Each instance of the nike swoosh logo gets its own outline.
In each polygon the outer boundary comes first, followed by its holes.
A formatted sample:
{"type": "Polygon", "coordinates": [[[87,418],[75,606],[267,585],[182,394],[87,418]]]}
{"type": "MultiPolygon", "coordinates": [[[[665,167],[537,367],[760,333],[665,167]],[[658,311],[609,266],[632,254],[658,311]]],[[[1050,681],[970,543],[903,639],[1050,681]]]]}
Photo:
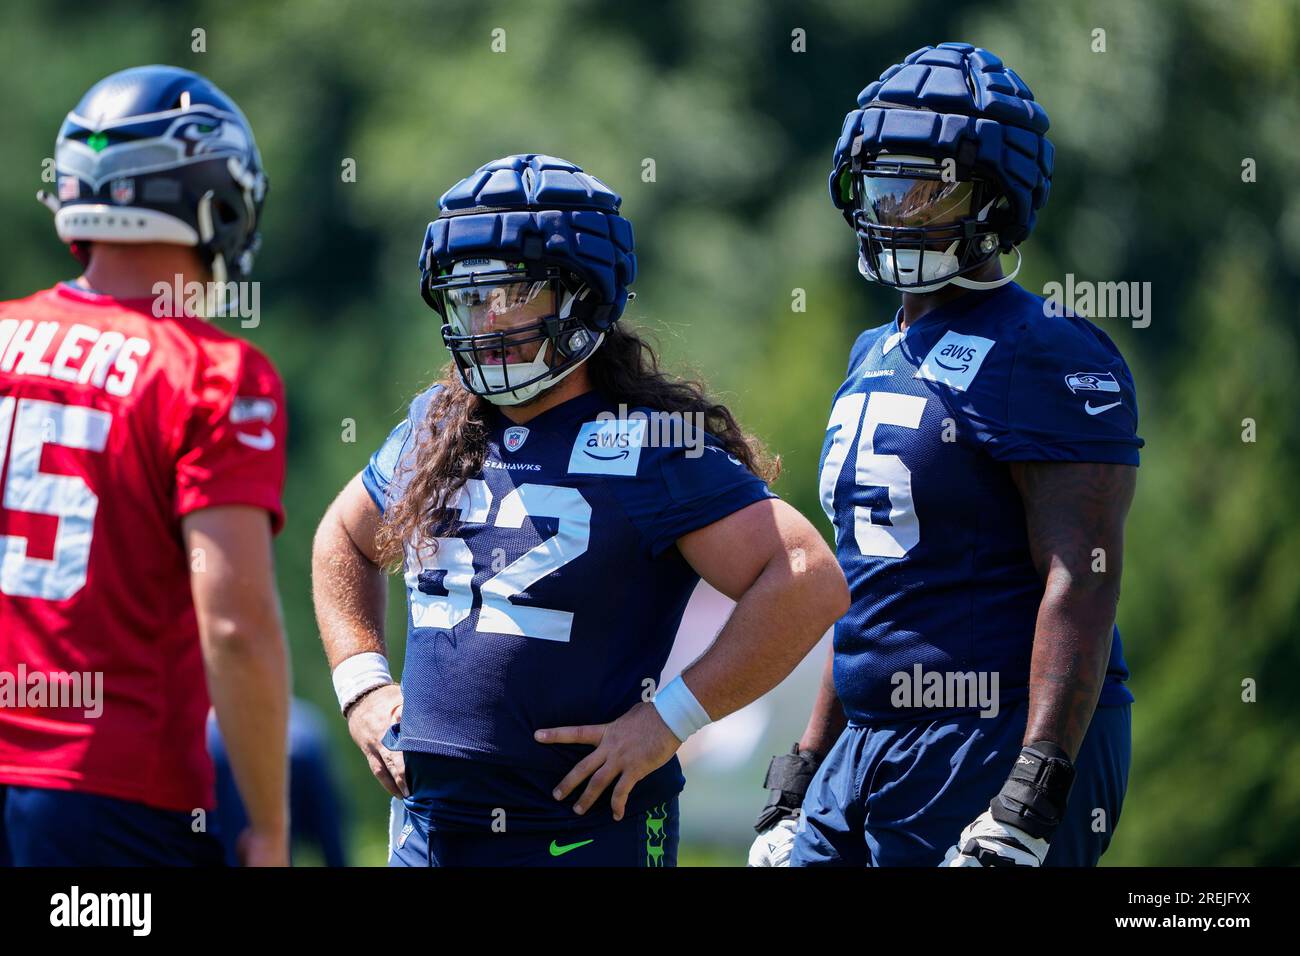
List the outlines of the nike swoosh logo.
{"type": "Polygon", "coordinates": [[[1090,415],[1096,415],[1104,412],[1112,408],[1119,406],[1122,402],[1115,402],[1100,406],[1095,407],[1089,402],[1085,402],[1085,411],[1090,415]]]}
{"type": "Polygon", "coordinates": [[[235,437],[243,444],[256,450],[263,451],[269,450],[275,446],[275,437],[269,428],[264,427],[259,435],[252,435],[242,432],[236,432],[235,437]]]}
{"type": "Polygon", "coordinates": [[[557,845],[556,841],[552,840],[550,844],[549,850],[551,857],[559,857],[571,851],[587,845],[593,843],[594,839],[586,840],[562,846],[557,845]]]}

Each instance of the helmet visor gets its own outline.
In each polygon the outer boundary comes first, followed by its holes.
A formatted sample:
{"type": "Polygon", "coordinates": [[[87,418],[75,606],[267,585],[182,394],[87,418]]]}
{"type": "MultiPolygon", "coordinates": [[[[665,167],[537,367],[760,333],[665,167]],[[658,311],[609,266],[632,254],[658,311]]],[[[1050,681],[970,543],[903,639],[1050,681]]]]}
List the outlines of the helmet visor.
{"type": "Polygon", "coordinates": [[[869,222],[888,227],[929,227],[950,225],[972,215],[975,185],[972,181],[949,182],[936,177],[920,178],[863,174],[860,178],[860,207],[869,222]]]}
{"type": "Polygon", "coordinates": [[[544,320],[557,315],[557,296],[553,281],[523,278],[509,281],[492,280],[488,283],[464,285],[442,291],[446,320],[458,336],[474,336],[473,346],[476,360],[484,365],[530,362],[535,359],[546,337],[544,320]]]}

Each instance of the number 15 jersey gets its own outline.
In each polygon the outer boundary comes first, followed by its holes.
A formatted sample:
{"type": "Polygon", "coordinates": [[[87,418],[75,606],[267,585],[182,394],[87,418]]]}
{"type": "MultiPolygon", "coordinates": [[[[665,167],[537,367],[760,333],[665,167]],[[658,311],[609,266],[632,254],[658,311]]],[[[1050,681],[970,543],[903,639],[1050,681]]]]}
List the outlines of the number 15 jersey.
{"type": "Polygon", "coordinates": [[[282,382],[269,360],[249,344],[194,316],[155,317],[152,299],[119,300],[65,283],[22,300],[0,303],[0,784],[95,793],[169,810],[188,811],[213,804],[213,768],[203,737],[209,701],[189,576],[202,556],[187,553],[180,526],[186,514],[232,504],[264,509],[275,531],[283,525],[286,419],[282,382]]]}
{"type": "MultiPolygon", "coordinates": [[[[869,722],[919,715],[915,697],[894,698],[903,681],[959,674],[996,675],[1000,700],[1006,704],[1027,697],[1030,656],[1043,586],[1032,561],[1022,501],[1010,473],[1010,461],[1046,461],[1138,464],[1137,409],[1133,378],[1111,339],[1083,318],[1046,314],[1043,300],[1012,283],[990,292],[969,292],[921,317],[900,334],[897,321],[862,333],[852,349],[847,378],[836,394],[821,457],[820,492],[823,508],[834,524],[837,556],[850,586],[853,604],[836,627],[834,672],[837,692],[851,720],[869,722]]],[[[1119,634],[1116,630],[1101,704],[1130,701],[1119,634]]]]}

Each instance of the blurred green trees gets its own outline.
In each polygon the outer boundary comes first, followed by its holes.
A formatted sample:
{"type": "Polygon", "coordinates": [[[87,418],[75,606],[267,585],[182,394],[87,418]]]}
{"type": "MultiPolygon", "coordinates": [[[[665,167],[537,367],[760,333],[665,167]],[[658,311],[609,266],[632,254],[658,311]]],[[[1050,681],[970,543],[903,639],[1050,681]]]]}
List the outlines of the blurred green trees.
{"type": "MultiPolygon", "coordinates": [[[[1293,0],[1132,4],[1124,0],[974,4],[836,0],[618,4],[585,0],[289,3],[179,2],[157,7],[29,1],[7,4],[0,48],[6,107],[0,147],[1,297],[14,299],[76,272],[33,195],[62,116],[95,79],[131,64],[162,61],[203,71],[239,101],[254,125],[272,183],[261,259],[263,324],[246,334],[271,355],[287,378],[291,416],[289,525],[277,548],[298,693],[332,707],[308,596],[308,547],[317,517],[398,418],[405,402],[445,361],[435,322],[416,292],[418,246],[439,192],[486,160],[509,152],[542,151],[574,160],[621,192],[638,234],[641,274],[630,319],[654,331],[673,364],[702,373],[785,460],[778,491],[818,521],[815,468],[827,411],[855,334],[891,318],[894,300],[856,277],[854,239],[825,197],[830,148],[860,87],[919,45],[961,38],[995,50],[1027,80],[1052,117],[1058,164],[1051,200],[1026,251],[1021,283],[1034,290],[1064,278],[1150,282],[1155,309],[1149,328],[1098,320],[1125,352],[1138,382],[1147,445],[1130,530],[1120,621],[1133,674],[1135,751],[1130,791],[1109,863],[1300,863],[1300,503],[1300,422],[1292,389],[1300,375],[1296,320],[1300,250],[1300,79],[1300,9],[1293,0]],[[1257,701],[1242,702],[1244,680],[1257,682],[1257,701]],[[792,50],[793,30],[805,30],[806,53],[792,50]]],[[[382,844],[383,801],[337,721],[336,739],[364,838],[382,844]]],[[[395,593],[392,648],[400,657],[402,612],[395,593]]],[[[758,791],[736,795],[747,817],[758,791]]]]}

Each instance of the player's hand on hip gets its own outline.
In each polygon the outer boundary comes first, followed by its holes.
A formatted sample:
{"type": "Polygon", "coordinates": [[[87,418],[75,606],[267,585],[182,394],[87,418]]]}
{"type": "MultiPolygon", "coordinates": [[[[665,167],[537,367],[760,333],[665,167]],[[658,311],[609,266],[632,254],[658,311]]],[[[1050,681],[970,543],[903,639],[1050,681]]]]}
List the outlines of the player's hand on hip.
{"type": "Polygon", "coordinates": [[[374,776],[392,796],[400,798],[409,796],[409,789],[406,783],[403,754],[384,747],[383,740],[392,725],[400,721],[403,698],[399,684],[390,684],[378,688],[368,693],[349,708],[346,719],[351,736],[366,758],[374,776]]]}
{"type": "Polygon", "coordinates": [[[535,740],[545,744],[582,744],[597,748],[577,764],[560,782],[552,793],[556,800],[564,800],[585,780],[591,779],[573,807],[578,814],[585,813],[612,784],[611,805],[615,820],[622,820],[628,797],[636,783],[666,763],[682,744],[664,722],[653,704],[643,702],[637,704],[615,721],[606,724],[540,729],[535,732],[535,740]]]}
{"type": "Polygon", "coordinates": [[[286,831],[268,832],[249,827],[240,834],[236,842],[236,852],[240,865],[246,867],[286,867],[290,865],[289,846],[289,837],[286,831]]]}

